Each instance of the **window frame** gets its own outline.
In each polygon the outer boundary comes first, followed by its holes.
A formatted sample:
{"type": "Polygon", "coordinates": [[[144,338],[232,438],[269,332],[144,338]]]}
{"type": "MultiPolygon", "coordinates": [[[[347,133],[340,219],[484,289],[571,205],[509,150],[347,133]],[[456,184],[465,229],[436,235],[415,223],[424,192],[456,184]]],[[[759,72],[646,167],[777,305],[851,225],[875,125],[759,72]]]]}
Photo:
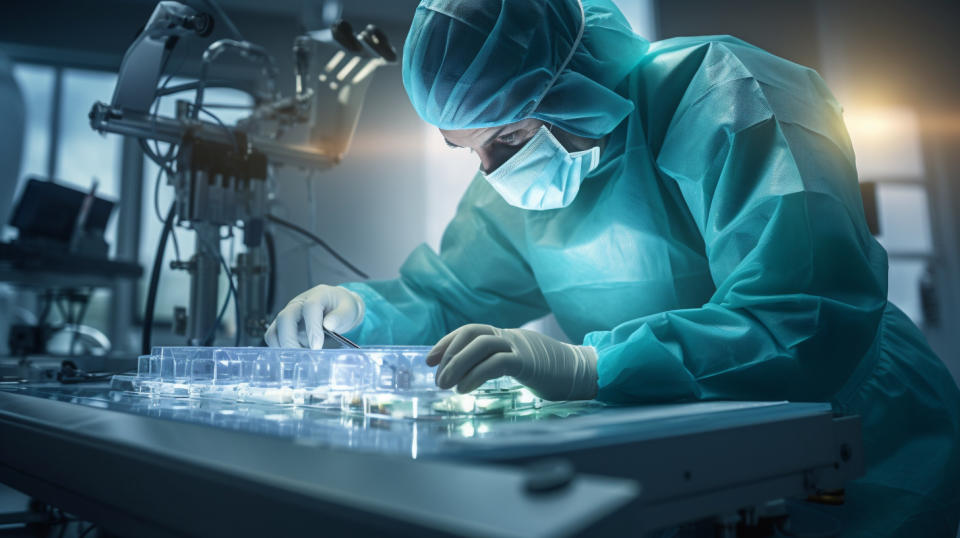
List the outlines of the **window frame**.
{"type": "MultiPolygon", "coordinates": [[[[119,191],[114,218],[117,226],[114,259],[136,261],[139,250],[140,234],[139,218],[142,194],[143,157],[138,145],[127,137],[123,137],[119,156],[119,191]]],[[[53,68],[53,88],[51,94],[49,126],[49,143],[47,149],[45,174],[47,179],[55,179],[62,140],[61,130],[63,107],[64,74],[66,70],[80,70],[118,74],[117,68],[104,64],[56,59],[52,52],[48,55],[42,52],[13,50],[7,52],[13,65],[27,65],[53,68]]],[[[133,330],[142,324],[142,316],[136,315],[136,282],[122,281],[109,288],[111,305],[105,328],[112,345],[113,352],[135,351],[128,343],[133,330]]],[[[18,176],[18,185],[24,178],[18,176]]],[[[97,134],[91,129],[91,135],[97,134]]]]}

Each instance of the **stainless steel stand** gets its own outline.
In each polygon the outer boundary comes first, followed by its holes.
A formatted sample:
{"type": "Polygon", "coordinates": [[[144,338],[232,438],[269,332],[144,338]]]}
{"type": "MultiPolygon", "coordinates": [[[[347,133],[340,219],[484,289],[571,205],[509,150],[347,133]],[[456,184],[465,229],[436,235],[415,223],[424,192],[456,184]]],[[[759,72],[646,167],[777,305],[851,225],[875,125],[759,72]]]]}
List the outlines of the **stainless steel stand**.
{"type": "Polygon", "coordinates": [[[219,309],[218,300],[218,290],[220,271],[220,261],[215,250],[220,244],[220,226],[196,221],[193,225],[196,247],[195,254],[189,269],[191,278],[189,315],[188,320],[188,340],[191,345],[205,345],[207,338],[215,329],[219,309]]]}

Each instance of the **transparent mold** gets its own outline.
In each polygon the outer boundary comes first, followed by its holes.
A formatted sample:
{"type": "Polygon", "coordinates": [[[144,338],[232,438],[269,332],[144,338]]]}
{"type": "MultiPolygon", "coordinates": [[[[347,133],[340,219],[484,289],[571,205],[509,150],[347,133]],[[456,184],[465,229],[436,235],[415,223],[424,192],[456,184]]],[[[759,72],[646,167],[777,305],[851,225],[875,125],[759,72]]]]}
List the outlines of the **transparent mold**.
{"type": "Polygon", "coordinates": [[[446,390],[408,392],[391,392],[385,391],[369,392],[362,395],[362,414],[373,417],[422,419],[427,418],[452,418],[474,416],[496,416],[524,409],[539,408],[542,402],[527,389],[522,387],[502,390],[481,388],[468,394],[460,394],[454,391],[446,390]]]}
{"type": "Polygon", "coordinates": [[[113,376],[111,389],[160,397],[168,397],[268,405],[323,408],[349,416],[357,415],[381,418],[417,419],[493,415],[540,406],[540,401],[513,379],[506,377],[489,381],[472,393],[464,395],[437,387],[435,383],[435,368],[425,363],[428,346],[393,346],[315,350],[274,348],[155,347],[151,354],[139,357],[137,374],[113,376]]]}

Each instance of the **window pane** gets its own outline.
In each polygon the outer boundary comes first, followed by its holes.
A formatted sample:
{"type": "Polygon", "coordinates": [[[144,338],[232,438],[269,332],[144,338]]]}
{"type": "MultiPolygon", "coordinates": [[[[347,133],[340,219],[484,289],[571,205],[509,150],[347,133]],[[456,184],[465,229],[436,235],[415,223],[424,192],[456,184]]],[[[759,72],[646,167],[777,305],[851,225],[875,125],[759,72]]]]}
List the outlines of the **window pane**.
{"type": "Polygon", "coordinates": [[[55,73],[52,67],[24,64],[17,64],[14,68],[14,75],[20,87],[25,103],[27,115],[24,150],[21,166],[20,178],[29,175],[37,175],[42,177],[46,175],[49,149],[53,88],[55,73]]]}
{"type": "Polygon", "coordinates": [[[109,102],[117,79],[116,74],[104,72],[66,69],[63,75],[60,127],[60,141],[58,150],[56,174],[57,179],[87,189],[95,176],[99,181],[98,194],[116,199],[120,193],[120,174],[121,136],[113,134],[100,135],[91,129],[88,113],[95,101],[109,102]]]}
{"type": "Polygon", "coordinates": [[[924,260],[902,260],[890,259],[889,264],[888,298],[915,322],[919,325],[923,324],[923,319],[920,295],[920,282],[928,262],[924,260]]]}
{"type": "Polygon", "coordinates": [[[922,185],[896,185],[879,183],[877,192],[880,233],[876,239],[892,254],[905,252],[915,254],[928,254],[932,252],[932,244],[929,211],[926,188],[922,185]]]}
{"type": "Polygon", "coordinates": [[[453,218],[459,201],[478,171],[480,164],[476,155],[465,149],[451,149],[445,142],[442,134],[435,127],[425,124],[423,134],[425,138],[425,192],[426,200],[425,209],[426,243],[438,251],[444,230],[453,218]]]}
{"type": "MultiPolygon", "coordinates": [[[[253,100],[251,96],[243,91],[226,88],[207,88],[204,93],[204,107],[226,125],[235,125],[237,121],[250,115],[253,100]]],[[[195,101],[196,91],[189,90],[162,97],[155,109],[159,115],[167,117],[174,117],[176,112],[176,101],[185,100],[191,103],[195,101]]],[[[191,79],[179,78],[173,78],[166,86],[171,87],[192,81],[191,79]]],[[[211,116],[201,113],[200,119],[207,122],[217,122],[211,116]]]]}
{"type": "Polygon", "coordinates": [[[23,150],[16,192],[18,193],[28,176],[46,177],[50,147],[50,133],[52,104],[55,73],[52,67],[27,64],[17,64],[14,68],[14,75],[22,93],[26,110],[26,118],[23,150]]]}
{"type": "MultiPolygon", "coordinates": [[[[60,129],[57,153],[56,180],[84,190],[91,188],[94,177],[99,180],[97,195],[116,201],[120,198],[121,136],[113,134],[101,135],[91,129],[88,114],[95,101],[110,102],[117,77],[114,73],[83,70],[67,69],[63,71],[61,106],[59,124],[60,129]]],[[[110,246],[110,256],[115,253],[117,219],[114,213],[107,227],[105,237],[110,246]]]]}
{"type": "MultiPolygon", "coordinates": [[[[59,139],[55,177],[57,181],[85,190],[90,188],[94,178],[99,179],[97,195],[116,201],[120,196],[121,136],[111,134],[102,136],[91,129],[88,114],[95,101],[110,102],[117,76],[113,73],[85,70],[65,69],[63,73],[59,125],[59,139]]],[[[110,309],[109,292],[99,291],[91,301],[87,316],[86,323],[105,332],[109,330],[110,309]]],[[[110,245],[110,256],[115,254],[117,219],[114,213],[104,236],[110,245]]]]}
{"type": "Polygon", "coordinates": [[[657,39],[656,34],[656,29],[655,8],[652,0],[615,0],[615,2],[629,22],[634,32],[651,41],[657,39]]]}
{"type": "MultiPolygon", "coordinates": [[[[226,125],[235,125],[239,119],[249,116],[251,111],[252,99],[249,95],[242,91],[224,88],[212,88],[204,91],[204,108],[215,115],[226,125]]],[[[209,115],[201,114],[201,119],[208,121],[215,121],[209,115]]],[[[189,99],[195,98],[191,91],[189,99]]]]}

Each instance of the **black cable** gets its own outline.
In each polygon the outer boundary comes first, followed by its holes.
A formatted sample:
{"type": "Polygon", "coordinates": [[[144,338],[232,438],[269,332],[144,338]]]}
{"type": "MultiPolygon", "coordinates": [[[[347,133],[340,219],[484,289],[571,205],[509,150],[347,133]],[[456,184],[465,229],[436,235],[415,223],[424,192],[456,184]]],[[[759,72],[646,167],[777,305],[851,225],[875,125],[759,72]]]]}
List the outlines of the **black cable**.
{"type": "Polygon", "coordinates": [[[159,281],[167,240],[172,231],[172,225],[175,214],[175,204],[171,204],[161,233],[156,252],[149,282],[143,322],[141,354],[146,355],[150,353],[151,347],[152,328],[154,316],[154,312],[159,281]]]}
{"type": "MultiPolygon", "coordinates": [[[[189,47],[182,56],[178,64],[168,75],[159,88],[156,87],[152,104],[152,118],[155,132],[157,127],[156,123],[159,116],[159,108],[162,97],[166,95],[165,90],[174,77],[179,74],[190,54],[189,47]]],[[[173,155],[173,144],[167,154],[167,162],[171,161],[178,155],[173,155]]],[[[159,141],[154,139],[155,154],[160,155],[159,145],[159,141]]],[[[160,72],[162,73],[173,54],[168,55],[160,72]]]]}
{"type": "Polygon", "coordinates": [[[264,242],[267,253],[268,261],[268,286],[266,303],[266,307],[267,312],[273,312],[275,299],[277,278],[276,251],[273,234],[268,231],[264,231],[264,242]]]}
{"type": "Polygon", "coordinates": [[[236,137],[231,129],[215,114],[202,105],[199,110],[213,119],[225,132],[227,139],[231,141],[236,152],[240,155],[241,150],[237,141],[236,137]]]}
{"type": "Polygon", "coordinates": [[[84,298],[81,304],[81,306],[73,324],[74,328],[74,331],[71,337],[70,347],[68,352],[68,356],[73,356],[75,347],[79,336],[79,330],[88,309],[93,292],[92,289],[84,298]]]}
{"type": "Polygon", "coordinates": [[[276,224],[307,237],[319,245],[342,264],[363,279],[369,279],[370,277],[351,263],[338,253],[323,240],[318,236],[307,230],[288,221],[272,215],[268,215],[267,219],[276,224]]]}
{"type": "MultiPolygon", "coordinates": [[[[175,161],[179,155],[179,145],[170,144],[165,155],[160,156],[159,140],[154,140],[155,151],[151,152],[149,146],[144,139],[140,139],[140,145],[144,150],[159,167],[154,186],[154,207],[159,221],[164,222],[159,209],[159,192],[160,180],[164,171],[169,176],[176,172],[166,164],[175,161]]],[[[156,130],[156,121],[158,117],[160,102],[166,88],[173,78],[181,71],[189,53],[185,53],[181,58],[176,68],[171,71],[161,85],[155,92],[152,107],[152,118],[154,122],[154,130],[156,130]]],[[[181,262],[181,253],[177,236],[175,231],[171,230],[176,262],[181,262]]],[[[165,60],[161,72],[165,69],[172,55],[171,53],[165,60]]]]}
{"type": "Polygon", "coordinates": [[[57,295],[55,303],[58,310],[62,318],[63,318],[64,324],[68,325],[72,323],[72,316],[68,308],[63,304],[63,295],[57,295]]]}
{"type": "MultiPolygon", "coordinates": [[[[154,183],[154,208],[159,221],[163,221],[159,208],[157,195],[159,191],[160,180],[163,172],[167,172],[168,175],[172,175],[176,172],[168,166],[177,156],[176,151],[178,147],[172,144],[168,148],[167,152],[162,156],[154,150],[150,148],[145,139],[140,139],[140,144],[142,149],[154,163],[158,164],[159,170],[154,183]]],[[[158,144],[155,150],[159,150],[158,144]]]]}
{"type": "Polygon", "coordinates": [[[160,184],[164,169],[162,166],[158,166],[158,171],[156,175],[154,183],[153,198],[153,205],[155,214],[157,218],[161,223],[164,222],[164,218],[160,211],[159,204],[159,190],[160,184]]]}
{"type": "Polygon", "coordinates": [[[81,533],[79,534],[78,538],[85,538],[90,532],[92,530],[98,526],[95,524],[91,524],[90,526],[81,533]]]}
{"type": "Polygon", "coordinates": [[[255,105],[234,104],[222,103],[205,103],[202,108],[209,109],[226,109],[245,110],[249,110],[255,108],[255,105]]]}
{"type": "Polygon", "coordinates": [[[172,159],[172,157],[166,159],[155,153],[153,149],[150,147],[145,138],[139,138],[138,141],[142,151],[154,162],[169,174],[173,174],[175,172],[169,167],[169,163],[172,159]]]}
{"type": "Polygon", "coordinates": [[[52,292],[48,290],[41,296],[42,306],[40,314],[37,320],[37,327],[42,326],[45,324],[48,317],[53,306],[53,296],[52,292]]]}
{"type": "MultiPolygon", "coordinates": [[[[165,170],[169,175],[173,171],[155,160],[153,161],[158,164],[158,172],[154,182],[153,201],[154,211],[159,221],[163,223],[165,219],[161,214],[159,206],[159,192],[160,182],[162,175],[165,170]]],[[[175,232],[171,232],[174,247],[175,259],[179,262],[181,258],[179,243],[175,232]]],[[[171,145],[168,149],[167,153],[162,159],[168,162],[176,156],[172,155],[177,146],[171,145]]],[[[150,151],[149,146],[144,139],[140,139],[141,147],[145,153],[150,151]]]]}
{"type": "MultiPolygon", "coordinates": [[[[198,89],[199,81],[193,81],[168,87],[163,87],[157,91],[156,96],[162,97],[186,91],[198,89]]],[[[210,81],[204,84],[205,89],[216,88],[220,88],[231,89],[243,92],[255,98],[259,97],[255,93],[247,88],[242,87],[233,82],[224,80],[210,81]]],[[[204,106],[210,106],[205,103],[204,106]]]]}

